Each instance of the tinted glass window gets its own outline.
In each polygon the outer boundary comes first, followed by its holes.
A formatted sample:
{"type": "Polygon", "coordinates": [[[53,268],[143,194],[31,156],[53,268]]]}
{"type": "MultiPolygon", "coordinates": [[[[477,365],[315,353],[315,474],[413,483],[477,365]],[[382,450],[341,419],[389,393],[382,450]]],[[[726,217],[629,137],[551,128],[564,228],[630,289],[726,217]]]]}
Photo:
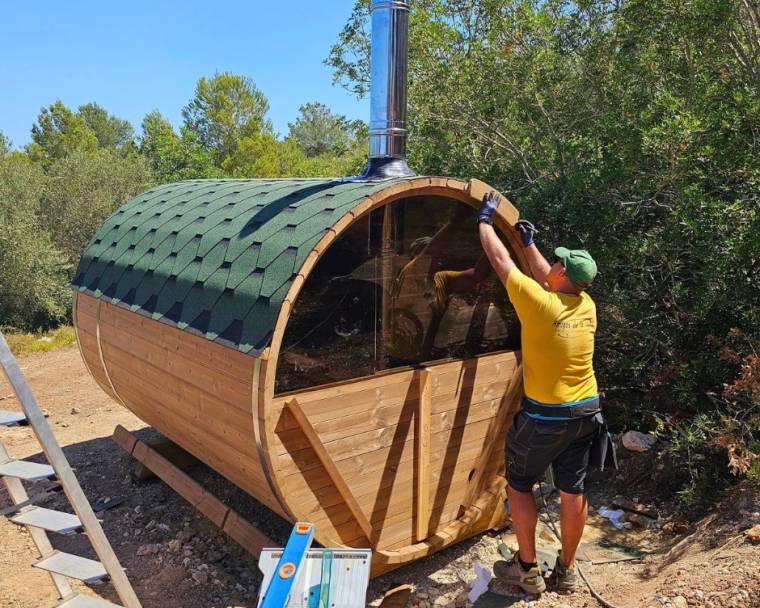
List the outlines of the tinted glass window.
{"type": "Polygon", "coordinates": [[[277,393],[368,375],[394,367],[414,366],[441,359],[470,357],[477,354],[519,347],[519,324],[505,292],[482,252],[475,227],[475,210],[461,202],[439,197],[411,197],[376,210],[353,225],[327,251],[308,278],[296,302],[285,333],[278,364],[277,393]]]}

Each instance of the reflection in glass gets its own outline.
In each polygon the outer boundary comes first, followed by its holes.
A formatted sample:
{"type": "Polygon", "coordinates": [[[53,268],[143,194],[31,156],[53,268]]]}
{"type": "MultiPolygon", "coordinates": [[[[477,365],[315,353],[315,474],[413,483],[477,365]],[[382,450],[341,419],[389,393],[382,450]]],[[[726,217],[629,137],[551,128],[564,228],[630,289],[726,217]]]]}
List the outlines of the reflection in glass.
{"type": "Polygon", "coordinates": [[[375,211],[353,224],[327,251],[308,278],[294,306],[283,340],[278,366],[276,393],[368,375],[399,366],[417,366],[426,362],[450,358],[468,358],[478,354],[519,347],[519,324],[504,289],[482,253],[475,227],[475,209],[451,199],[430,196],[405,198],[375,211]]]}

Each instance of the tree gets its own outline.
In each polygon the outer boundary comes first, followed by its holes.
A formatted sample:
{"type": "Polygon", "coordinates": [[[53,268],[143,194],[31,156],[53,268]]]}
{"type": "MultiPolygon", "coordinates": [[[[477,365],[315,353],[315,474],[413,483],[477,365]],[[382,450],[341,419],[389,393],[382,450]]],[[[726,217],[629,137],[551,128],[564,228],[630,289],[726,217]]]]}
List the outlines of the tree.
{"type": "Polygon", "coordinates": [[[142,135],[140,142],[139,150],[148,160],[158,180],[162,182],[186,179],[220,177],[220,170],[215,167],[211,153],[205,150],[197,141],[196,134],[183,126],[181,136],[176,134],[171,124],[157,111],[153,111],[145,116],[142,123],[142,135]]]}
{"type": "Polygon", "coordinates": [[[194,133],[203,149],[213,154],[217,166],[221,167],[229,156],[233,154],[240,140],[263,133],[269,133],[272,129],[271,125],[265,117],[269,109],[269,104],[264,94],[258,89],[250,78],[226,72],[216,74],[210,80],[203,77],[198,80],[194,97],[182,110],[185,126],[194,133]]]}
{"type": "Polygon", "coordinates": [[[120,157],[115,151],[103,149],[91,154],[76,152],[52,162],[47,169],[47,178],[41,206],[41,215],[56,247],[61,251],[72,266],[77,263],[85,247],[96,231],[117,208],[155,183],[155,178],[146,159],[141,156],[120,157]]]}
{"type": "Polygon", "coordinates": [[[0,132],[0,159],[1,159],[10,153],[12,146],[12,142],[5,135],[1,130],[0,132]]]}
{"type": "Polygon", "coordinates": [[[327,154],[339,155],[347,153],[356,137],[356,130],[361,127],[362,121],[349,121],[345,116],[333,114],[326,105],[318,102],[303,104],[299,109],[300,115],[294,123],[289,123],[289,137],[295,141],[308,157],[312,157],[327,154]]]}
{"type": "Polygon", "coordinates": [[[74,113],[59,100],[48,107],[41,110],[36,123],[32,126],[32,137],[33,143],[27,146],[27,151],[31,157],[37,160],[44,160],[62,158],[75,151],[92,152],[98,147],[98,140],[96,134],[90,127],[83,116],[74,113]]]}
{"type": "Polygon", "coordinates": [[[30,330],[55,326],[66,319],[70,303],[70,293],[68,287],[68,266],[65,259],[53,245],[49,236],[39,223],[39,206],[46,178],[42,168],[21,154],[16,154],[0,159],[0,286],[0,326],[10,326],[30,330]]]}
{"type": "Polygon", "coordinates": [[[133,126],[127,121],[117,118],[95,103],[81,105],[77,112],[73,112],[59,100],[48,107],[41,110],[36,123],[32,126],[32,137],[33,143],[27,146],[27,152],[33,159],[46,161],[62,158],[74,152],[92,152],[98,148],[114,150],[122,154],[127,154],[135,150],[133,126]]]}
{"type": "Polygon", "coordinates": [[[110,114],[95,102],[80,106],[78,112],[85,122],[95,134],[99,147],[121,151],[132,148],[134,144],[134,130],[129,121],[118,118],[110,114]]]}

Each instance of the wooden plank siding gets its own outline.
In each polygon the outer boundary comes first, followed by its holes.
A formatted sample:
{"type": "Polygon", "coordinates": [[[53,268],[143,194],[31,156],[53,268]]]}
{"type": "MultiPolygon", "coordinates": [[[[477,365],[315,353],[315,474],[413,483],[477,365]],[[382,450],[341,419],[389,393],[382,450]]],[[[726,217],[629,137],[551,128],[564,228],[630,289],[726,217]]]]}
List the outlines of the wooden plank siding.
{"type": "Polygon", "coordinates": [[[120,398],[136,415],[278,513],[282,511],[268,488],[255,445],[251,413],[251,390],[254,362],[253,358],[107,303],[101,303],[99,323],[100,346],[108,371],[107,377],[100,363],[96,334],[97,324],[97,299],[77,293],[77,330],[83,356],[93,376],[103,389],[115,399],[120,398]],[[111,391],[111,382],[118,396],[111,391]]]}
{"type": "MultiPolygon", "coordinates": [[[[376,550],[409,545],[421,540],[416,518],[416,441],[415,420],[420,401],[420,377],[427,372],[430,398],[429,474],[426,509],[430,512],[421,526],[432,533],[456,519],[460,513],[484,447],[484,441],[512,379],[517,363],[514,353],[506,352],[459,361],[428,365],[428,371],[406,370],[299,392],[298,401],[341,476],[350,482],[352,492],[368,517],[374,532],[372,543],[376,550]]],[[[365,536],[322,466],[295,426],[291,416],[278,414],[276,428],[278,472],[282,478],[283,492],[289,504],[298,505],[297,514],[314,522],[319,530],[343,544],[356,544],[364,541],[365,536]]],[[[494,449],[477,478],[481,479],[503,468],[503,449],[494,449]]],[[[280,411],[292,394],[275,396],[272,411],[280,411]]]]}

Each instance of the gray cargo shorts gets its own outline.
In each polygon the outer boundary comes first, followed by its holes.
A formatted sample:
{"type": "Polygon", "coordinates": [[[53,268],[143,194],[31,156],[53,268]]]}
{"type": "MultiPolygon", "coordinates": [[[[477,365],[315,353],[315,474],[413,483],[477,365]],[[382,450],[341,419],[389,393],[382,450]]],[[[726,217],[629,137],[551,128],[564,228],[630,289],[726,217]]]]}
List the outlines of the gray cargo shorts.
{"type": "Polygon", "coordinates": [[[590,458],[592,445],[604,420],[600,413],[585,417],[568,420],[539,420],[532,418],[524,411],[520,411],[515,417],[506,439],[506,461],[509,487],[521,492],[531,492],[534,485],[544,474],[550,465],[553,469],[555,485],[561,491],[572,494],[583,494],[585,490],[584,485],[590,458]]]}

